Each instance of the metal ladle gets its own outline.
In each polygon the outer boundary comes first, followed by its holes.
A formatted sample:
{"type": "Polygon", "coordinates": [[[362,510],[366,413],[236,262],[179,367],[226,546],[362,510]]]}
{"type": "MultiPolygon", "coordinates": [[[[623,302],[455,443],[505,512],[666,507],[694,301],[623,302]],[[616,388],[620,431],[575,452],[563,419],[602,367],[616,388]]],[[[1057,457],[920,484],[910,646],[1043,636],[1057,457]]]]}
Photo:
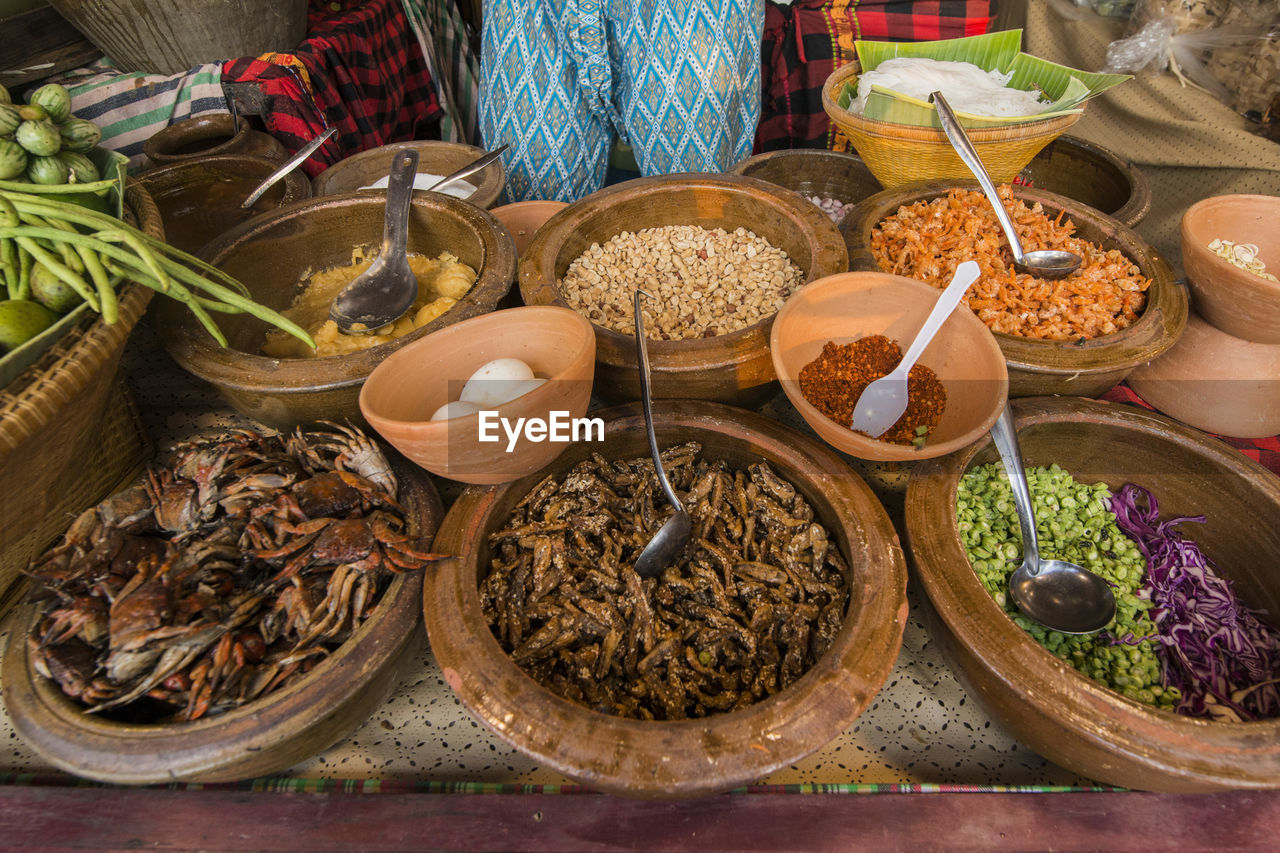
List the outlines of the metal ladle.
{"type": "Polygon", "coordinates": [[[1024,252],[1018,236],[1000,197],[979,155],[947,102],[940,92],[933,92],[929,99],[935,104],[943,131],[960,158],[977,179],[994,210],[996,216],[1009,242],[1016,268],[1023,272],[1044,278],[1061,278],[1071,274],[1081,265],[1082,259],[1074,253],[1060,250],[1040,250],[1024,252]]]}
{"type": "Polygon", "coordinates": [[[644,417],[650,449],[658,480],[669,503],[675,508],[675,512],[652,537],[635,562],[634,568],[641,577],[656,577],[683,553],[691,535],[691,518],[668,479],[661,459],[653,422],[650,385],[650,368],[641,308],[641,297],[650,295],[638,289],[634,297],[635,328],[644,417]]]}
{"type": "Polygon", "coordinates": [[[1082,567],[1065,561],[1040,558],[1034,510],[1024,469],[1011,409],[1007,403],[990,432],[1010,481],[1023,541],[1023,562],[1010,578],[1009,593],[1016,606],[1025,615],[1049,628],[1063,633],[1084,634],[1100,630],[1113,619],[1116,609],[1114,594],[1107,581],[1082,567]]]}

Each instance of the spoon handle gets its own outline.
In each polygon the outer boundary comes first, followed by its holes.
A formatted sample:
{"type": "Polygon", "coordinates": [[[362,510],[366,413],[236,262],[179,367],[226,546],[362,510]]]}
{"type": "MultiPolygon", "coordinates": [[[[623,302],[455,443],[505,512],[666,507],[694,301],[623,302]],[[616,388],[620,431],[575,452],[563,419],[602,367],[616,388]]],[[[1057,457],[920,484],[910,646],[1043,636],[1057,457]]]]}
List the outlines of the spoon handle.
{"type": "Polygon", "coordinates": [[[453,182],[469,176],[481,170],[497,160],[500,156],[510,145],[504,143],[502,146],[468,164],[426,188],[426,191],[436,191],[453,182]]]}
{"type": "Polygon", "coordinates": [[[337,132],[336,126],[330,128],[309,142],[263,181],[246,199],[241,205],[241,209],[248,209],[272,186],[306,160],[322,145],[337,132]]]}
{"type": "Polygon", "coordinates": [[[1029,575],[1034,576],[1041,570],[1033,503],[1030,495],[1012,414],[1011,407],[1007,403],[991,430],[991,434],[1009,478],[1022,534],[1024,562],[1029,575]]]}
{"type": "Polygon", "coordinates": [[[951,281],[938,298],[928,317],[895,370],[903,372],[909,372],[943,324],[962,300],[968,289],[980,275],[980,268],[975,261],[965,261],[958,265],[951,281]]]}
{"type": "Polygon", "coordinates": [[[634,316],[642,400],[647,436],[656,472],[661,486],[668,501],[678,512],[683,510],[683,506],[668,478],[661,460],[653,422],[650,382],[650,366],[641,308],[641,297],[650,295],[641,290],[636,290],[634,297],[634,316]]]}
{"type": "Polygon", "coordinates": [[[395,258],[403,256],[406,250],[408,218],[413,195],[414,178],[417,169],[418,151],[407,149],[397,153],[393,162],[389,178],[386,200],[383,243],[380,258],[395,258]]]}
{"type": "Polygon", "coordinates": [[[974,175],[993,207],[996,216],[1008,240],[1016,263],[1020,264],[1024,263],[1024,253],[1018,236],[1000,197],[979,155],[947,102],[940,92],[933,92],[929,99],[934,102],[943,130],[959,157],[974,175]]]}

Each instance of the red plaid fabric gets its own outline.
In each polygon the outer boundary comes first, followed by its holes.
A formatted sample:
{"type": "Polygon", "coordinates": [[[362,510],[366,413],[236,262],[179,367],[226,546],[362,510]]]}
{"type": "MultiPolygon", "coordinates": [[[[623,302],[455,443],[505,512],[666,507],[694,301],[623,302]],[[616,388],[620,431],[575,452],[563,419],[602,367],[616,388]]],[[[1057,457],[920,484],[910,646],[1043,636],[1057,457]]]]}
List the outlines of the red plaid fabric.
{"type": "Polygon", "coordinates": [[[291,53],[239,58],[228,62],[223,69],[223,84],[252,83],[270,104],[263,117],[266,127],[289,151],[296,151],[330,126],[337,126],[338,133],[302,165],[307,175],[314,176],[346,156],[392,142],[439,137],[438,123],[443,114],[427,65],[399,0],[356,0],[313,2],[309,14],[310,29],[307,38],[291,53]]]}
{"type": "Polygon", "coordinates": [[[762,44],[762,113],[755,141],[755,152],[801,147],[834,148],[837,144],[835,132],[821,104],[821,88],[833,71],[855,58],[854,43],[857,39],[903,41],[927,41],[987,33],[995,13],[993,0],[797,0],[791,6],[767,2],[762,44]]]}
{"type": "MultiPolygon", "coordinates": [[[[1224,436],[1216,436],[1226,443],[1242,452],[1274,473],[1280,476],[1280,436],[1273,436],[1255,439],[1247,439],[1224,436]]],[[[1130,387],[1123,383],[1105,394],[1102,399],[1113,402],[1129,404],[1153,411],[1157,411],[1139,397],[1130,387]]]]}

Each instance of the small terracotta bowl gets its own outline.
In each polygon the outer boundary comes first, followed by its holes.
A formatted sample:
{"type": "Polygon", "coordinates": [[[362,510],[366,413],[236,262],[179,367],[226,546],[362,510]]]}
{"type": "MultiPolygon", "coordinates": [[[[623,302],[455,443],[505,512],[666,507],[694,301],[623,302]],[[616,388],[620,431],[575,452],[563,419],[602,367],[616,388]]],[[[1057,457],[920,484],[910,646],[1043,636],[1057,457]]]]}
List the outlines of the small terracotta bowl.
{"type": "MultiPolygon", "coordinates": [[[[1050,219],[1062,212],[1076,225],[1076,235],[1106,249],[1119,249],[1152,282],[1146,293],[1148,300],[1136,323],[1121,331],[1080,342],[1035,340],[1007,334],[995,334],[1008,365],[1009,397],[1051,394],[1099,397],[1124,379],[1134,368],[1155,358],[1173,345],[1187,323],[1188,297],[1185,289],[1174,281],[1173,273],[1165,259],[1129,227],[1073,199],[1036,189],[1014,186],[1013,195],[1030,205],[1038,202],[1050,219]]],[[[848,245],[851,270],[881,270],[871,251],[871,232],[881,221],[897,212],[900,207],[940,197],[953,187],[979,189],[975,181],[931,181],[897,187],[872,196],[848,214],[841,227],[848,245]]]]}
{"type": "MultiPolygon", "coordinates": [[[[388,176],[394,155],[400,150],[415,149],[419,153],[418,172],[445,177],[488,153],[484,149],[465,144],[435,140],[425,140],[388,144],[351,155],[329,167],[312,180],[313,194],[317,197],[358,191],[388,176]]],[[[476,188],[475,192],[465,200],[481,208],[490,208],[505,188],[505,173],[501,162],[495,162],[464,180],[476,188]]],[[[368,192],[385,192],[385,190],[369,190],[368,192]]]]}
{"type": "Polygon", "coordinates": [[[972,443],[991,428],[1007,400],[1008,376],[1003,356],[993,335],[973,313],[955,310],[946,321],[917,363],[933,369],[946,389],[948,402],[939,422],[924,446],[901,445],[872,439],[828,418],[802,395],[799,382],[800,369],[818,357],[827,341],[843,344],[871,335],[885,335],[907,350],[941,292],[918,280],[877,272],[851,272],[826,277],[805,287],[786,302],[774,321],[770,346],[775,368],[788,399],[819,436],[836,448],[858,458],[880,461],[914,461],[946,454],[972,443]]]}
{"type": "Polygon", "coordinates": [[[494,733],[539,763],[594,789],[637,797],[682,798],[722,791],[755,781],[817,750],[848,727],[871,704],[892,669],[900,648],[907,612],[905,562],[891,521],[872,491],[829,447],[760,415],[704,401],[660,400],[653,405],[657,442],[664,447],[692,440],[701,443],[703,457],[743,468],[762,459],[802,494],[850,566],[850,600],[842,626],[831,646],[809,671],[777,694],[738,711],[679,721],[647,721],[607,715],[560,697],[524,673],[497,642],[482,612],[478,585],[490,568],[489,535],[505,524],[513,507],[546,475],[564,476],[574,465],[598,452],[610,461],[649,456],[642,409],[637,403],[597,412],[605,421],[604,440],[573,444],[548,467],[512,483],[488,489],[469,488],[456,500],[432,547],[457,557],[440,563],[424,580],[424,614],[431,646],[444,678],[466,708],[494,733]]]}
{"type": "MultiPolygon", "coordinates": [[[[991,716],[1031,749],[1066,769],[1105,784],[1171,793],[1280,788],[1280,719],[1238,723],[1210,721],[1157,710],[1102,686],[1046,650],[1009,618],[979,581],[961,543],[956,512],[958,482],[967,470],[999,459],[991,442],[984,439],[957,453],[915,466],[906,494],[905,519],[914,572],[941,624],[938,633],[969,690],[991,716]]],[[[1280,527],[1262,520],[1280,518],[1280,478],[1220,440],[1138,407],[1074,398],[1033,398],[1014,402],[1014,417],[1026,466],[1059,465],[1082,483],[1105,482],[1113,490],[1130,481],[1150,490],[1157,498],[1162,519],[1204,514],[1204,524],[1183,523],[1178,530],[1197,543],[1248,606],[1280,614],[1280,576],[1273,557],[1280,552],[1280,527]]]]}
{"type": "Polygon", "coordinates": [[[1269,273],[1280,277],[1280,197],[1241,194],[1211,197],[1197,202],[1184,213],[1180,228],[1182,257],[1196,310],[1212,325],[1237,338],[1263,344],[1280,344],[1280,285],[1237,267],[1209,250],[1208,244],[1216,239],[1255,244],[1269,273]]]}
{"type": "Polygon", "coordinates": [[[518,358],[530,366],[537,377],[549,380],[528,393],[490,410],[513,424],[519,418],[537,418],[549,422],[553,412],[565,413],[566,419],[582,418],[590,402],[595,356],[595,338],[592,325],[574,310],[552,306],[526,306],[498,311],[449,326],[398,350],[374,369],[362,388],[359,400],[362,414],[380,435],[414,462],[436,475],[465,483],[486,485],[508,482],[545,467],[568,446],[565,441],[519,439],[511,446],[502,427],[495,426],[483,434],[500,437],[497,441],[482,441],[481,414],[431,422],[430,416],[443,404],[457,399],[466,380],[484,364],[498,358],[518,358]]]}
{"type": "Polygon", "coordinates": [[[528,200],[499,206],[491,209],[491,213],[508,228],[514,240],[518,257],[522,257],[540,227],[553,216],[567,206],[566,202],[547,200],[528,200]]]}
{"type": "Polygon", "coordinates": [[[1183,334],[1172,348],[1148,364],[1136,368],[1125,381],[1147,403],[1182,422],[1213,433],[1242,438],[1261,438],[1280,434],[1280,346],[1244,341],[1214,327],[1193,311],[1183,334]]]}

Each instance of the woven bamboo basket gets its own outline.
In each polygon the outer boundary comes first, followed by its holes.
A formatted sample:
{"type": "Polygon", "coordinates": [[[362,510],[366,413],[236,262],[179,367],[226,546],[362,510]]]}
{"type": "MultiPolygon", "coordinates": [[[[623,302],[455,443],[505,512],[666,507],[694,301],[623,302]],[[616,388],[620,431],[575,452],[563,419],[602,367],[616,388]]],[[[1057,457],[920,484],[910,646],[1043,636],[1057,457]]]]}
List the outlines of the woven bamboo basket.
{"type": "MultiPolygon", "coordinates": [[[[121,292],[118,322],[108,325],[92,312],[0,392],[0,614],[15,596],[8,593],[23,569],[65,530],[76,514],[109,494],[121,482],[134,474],[150,449],[126,389],[117,374],[126,340],[150,301],[151,289],[134,283],[121,292]]],[[[165,236],[160,214],[150,195],[137,182],[129,181],[125,193],[126,211],[137,228],[161,240],[165,236]]]]}
{"type": "MultiPolygon", "coordinates": [[[[824,109],[842,134],[848,138],[868,168],[885,188],[923,180],[972,179],[972,174],[959,158],[940,128],[912,126],[864,118],[840,107],[836,100],[843,87],[857,76],[859,66],[854,62],[836,69],[823,85],[822,98],[824,109]]],[[[1042,149],[1073,125],[1083,113],[1076,113],[1038,121],[994,127],[967,128],[966,133],[972,141],[993,181],[1000,183],[1010,182],[1042,149]]]]}

